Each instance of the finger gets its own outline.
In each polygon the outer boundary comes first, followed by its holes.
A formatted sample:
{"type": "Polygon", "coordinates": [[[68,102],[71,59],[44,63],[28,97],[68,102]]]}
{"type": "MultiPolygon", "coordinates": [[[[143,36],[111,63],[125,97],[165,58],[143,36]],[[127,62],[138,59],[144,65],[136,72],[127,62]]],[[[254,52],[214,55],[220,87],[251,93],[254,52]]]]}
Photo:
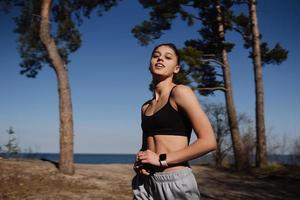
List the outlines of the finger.
{"type": "Polygon", "coordinates": [[[141,170],[142,174],[146,175],[150,175],[150,174],[147,170],[143,169],[141,170]]]}
{"type": "Polygon", "coordinates": [[[142,163],[144,164],[149,163],[148,159],[142,159],[141,162],[142,163]]]}
{"type": "Polygon", "coordinates": [[[136,159],[138,160],[140,155],[140,153],[139,151],[136,155],[136,159]]]}
{"type": "Polygon", "coordinates": [[[140,167],[135,165],[134,164],[133,169],[136,173],[139,173],[140,168],[138,168],[140,167]]]}
{"type": "Polygon", "coordinates": [[[142,163],[141,164],[141,160],[138,161],[134,164],[136,165],[134,166],[141,167],[142,163]]]}
{"type": "Polygon", "coordinates": [[[144,151],[140,151],[138,154],[138,156],[142,156],[146,154],[145,153],[144,151]]]}
{"type": "Polygon", "coordinates": [[[142,159],[146,159],[148,156],[148,154],[144,153],[143,154],[139,154],[139,159],[141,160],[142,159]]]}

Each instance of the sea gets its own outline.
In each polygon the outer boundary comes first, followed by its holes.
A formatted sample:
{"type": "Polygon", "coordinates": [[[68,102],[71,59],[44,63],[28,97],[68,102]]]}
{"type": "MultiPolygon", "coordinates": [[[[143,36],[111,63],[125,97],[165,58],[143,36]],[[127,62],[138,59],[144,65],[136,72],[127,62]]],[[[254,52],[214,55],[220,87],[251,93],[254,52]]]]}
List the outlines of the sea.
{"type": "MultiPolygon", "coordinates": [[[[74,163],[83,164],[133,164],[135,160],[135,155],[133,154],[86,154],[74,153],[74,163]]],[[[7,158],[11,158],[32,159],[45,160],[57,162],[59,161],[59,153],[24,153],[14,154],[0,153],[0,157],[7,158]]],[[[268,155],[268,159],[270,163],[276,163],[285,164],[300,165],[300,157],[291,155],[268,155]]],[[[201,157],[194,160],[190,161],[191,164],[214,164],[213,158],[211,154],[206,155],[201,157]]],[[[230,161],[233,158],[229,158],[230,161]]]]}
{"type": "MultiPolygon", "coordinates": [[[[74,163],[83,164],[133,164],[135,161],[135,154],[83,154],[75,153],[74,156],[74,163]]],[[[44,160],[45,160],[57,162],[59,161],[59,154],[57,153],[24,153],[14,154],[0,153],[0,157],[7,158],[33,159],[44,160]]],[[[203,164],[208,163],[210,162],[210,158],[206,156],[194,160],[190,162],[193,164],[203,164]]]]}

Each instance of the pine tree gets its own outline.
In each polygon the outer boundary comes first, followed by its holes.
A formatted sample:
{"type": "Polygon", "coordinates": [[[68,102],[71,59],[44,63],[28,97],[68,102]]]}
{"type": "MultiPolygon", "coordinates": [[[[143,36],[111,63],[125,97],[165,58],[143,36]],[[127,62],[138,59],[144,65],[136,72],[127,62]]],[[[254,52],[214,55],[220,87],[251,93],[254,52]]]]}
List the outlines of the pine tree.
{"type": "Polygon", "coordinates": [[[15,130],[14,132],[13,127],[11,127],[7,130],[6,131],[9,136],[8,143],[3,146],[6,148],[5,152],[8,156],[8,157],[18,154],[20,152],[20,148],[18,144],[17,143],[15,135],[15,130]]]}
{"type": "Polygon", "coordinates": [[[19,52],[22,58],[21,69],[21,73],[31,78],[36,77],[38,73],[45,65],[49,65],[55,72],[57,79],[59,101],[60,125],[60,154],[59,169],[62,173],[69,174],[74,174],[73,155],[73,120],[72,111],[71,90],[69,82],[69,77],[67,64],[69,63],[68,56],[77,50],[81,45],[81,35],[78,30],[78,26],[82,24],[84,17],[90,17],[92,11],[97,10],[100,17],[106,11],[117,5],[120,0],[96,0],[92,1],[76,0],[62,0],[58,1],[46,0],[37,1],[33,0],[26,1],[18,0],[9,1],[5,0],[0,0],[0,5],[3,10],[8,11],[11,9],[20,9],[20,15],[15,17],[16,27],[15,32],[19,34],[19,52]]]}
{"type": "Polygon", "coordinates": [[[202,95],[209,95],[218,90],[224,92],[225,95],[226,105],[231,133],[235,159],[236,168],[240,170],[246,167],[244,158],[243,147],[241,141],[237,118],[233,99],[233,95],[228,54],[235,44],[226,42],[225,35],[226,31],[230,28],[231,24],[230,17],[232,14],[231,8],[234,2],[230,0],[217,1],[219,0],[202,0],[194,1],[188,0],[174,1],[170,0],[160,1],[146,1],[140,0],[140,2],[145,8],[150,9],[150,20],[142,22],[140,25],[135,26],[132,32],[142,45],[146,45],[150,42],[160,37],[163,33],[163,31],[171,29],[171,23],[178,15],[189,25],[193,25],[195,21],[201,23],[202,27],[198,31],[200,35],[198,39],[188,40],[185,43],[185,47],[181,49],[181,54],[183,59],[188,66],[183,72],[182,78],[176,81],[180,81],[183,79],[202,95]],[[216,66],[221,69],[217,70],[216,66]]]}
{"type": "Polygon", "coordinates": [[[234,17],[233,20],[235,25],[233,27],[237,32],[241,34],[244,40],[244,48],[251,48],[249,53],[249,57],[253,60],[254,78],[255,86],[256,108],[256,167],[262,167],[268,164],[267,156],[266,135],[265,131],[264,108],[264,97],[263,76],[262,69],[263,65],[268,64],[280,64],[287,59],[288,51],[283,48],[278,42],[273,49],[269,49],[267,42],[261,42],[262,35],[260,33],[258,25],[258,20],[256,8],[257,0],[239,0],[235,3],[240,4],[246,4],[248,7],[249,14],[248,16],[242,13],[234,17]]]}

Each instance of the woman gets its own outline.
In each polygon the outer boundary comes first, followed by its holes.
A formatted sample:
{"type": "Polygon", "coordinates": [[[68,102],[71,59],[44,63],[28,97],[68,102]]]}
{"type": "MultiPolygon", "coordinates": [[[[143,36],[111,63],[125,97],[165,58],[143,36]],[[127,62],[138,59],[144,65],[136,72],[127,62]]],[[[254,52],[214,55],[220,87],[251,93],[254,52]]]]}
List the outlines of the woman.
{"type": "Polygon", "coordinates": [[[171,43],[157,45],[152,52],[150,64],[150,69],[153,79],[154,88],[153,99],[143,104],[141,109],[142,115],[143,143],[142,148],[137,154],[134,169],[137,173],[132,182],[134,199],[141,200],[148,199],[161,200],[166,199],[170,200],[181,199],[193,200],[194,199],[200,199],[200,195],[195,178],[187,161],[194,159],[211,151],[216,148],[216,140],[210,123],[206,115],[201,108],[197,98],[191,89],[187,86],[174,84],[172,77],[180,71],[180,57],[175,45],[171,43]],[[189,145],[192,128],[197,136],[196,141],[189,145]]]}

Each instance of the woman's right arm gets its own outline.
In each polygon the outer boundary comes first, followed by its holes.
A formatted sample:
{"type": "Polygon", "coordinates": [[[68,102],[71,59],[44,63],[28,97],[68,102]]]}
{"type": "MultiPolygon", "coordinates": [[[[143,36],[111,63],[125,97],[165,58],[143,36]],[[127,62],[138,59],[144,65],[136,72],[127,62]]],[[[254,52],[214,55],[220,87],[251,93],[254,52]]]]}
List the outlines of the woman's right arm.
{"type": "MultiPolygon", "coordinates": [[[[148,150],[147,149],[147,140],[145,135],[143,131],[142,138],[142,145],[140,150],[139,151],[136,155],[136,160],[134,164],[134,169],[137,174],[149,175],[150,173],[145,169],[144,169],[143,165],[140,160],[139,161],[138,154],[142,151],[148,150]]],[[[141,119],[144,112],[145,108],[147,104],[148,103],[146,103],[142,105],[141,110],[141,119]]]]}

